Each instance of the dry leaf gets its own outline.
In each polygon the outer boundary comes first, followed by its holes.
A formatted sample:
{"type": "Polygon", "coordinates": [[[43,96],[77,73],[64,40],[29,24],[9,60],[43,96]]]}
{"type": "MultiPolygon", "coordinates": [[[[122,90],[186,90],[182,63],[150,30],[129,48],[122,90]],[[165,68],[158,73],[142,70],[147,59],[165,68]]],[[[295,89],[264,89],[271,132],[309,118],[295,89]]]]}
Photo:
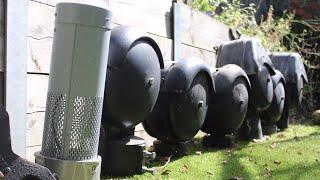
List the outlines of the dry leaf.
{"type": "Polygon", "coordinates": [[[276,161],[275,159],[274,164],[279,165],[281,164],[281,161],[277,160],[276,161]]]}
{"type": "Polygon", "coordinates": [[[227,161],[225,160],[221,162],[223,163],[221,164],[227,164],[227,161]]]}
{"type": "Polygon", "coordinates": [[[165,170],[160,174],[163,175],[169,175],[169,174],[171,171],[167,169],[165,170]]]}
{"type": "Polygon", "coordinates": [[[263,175],[265,177],[271,177],[271,170],[267,167],[265,167],[263,175]]]}
{"type": "Polygon", "coordinates": [[[250,163],[252,161],[254,160],[251,158],[249,158],[250,163]]]}
{"type": "Polygon", "coordinates": [[[252,154],[253,149],[251,146],[249,149],[250,154],[251,152],[252,154]]]}
{"type": "Polygon", "coordinates": [[[277,147],[277,143],[275,142],[273,142],[270,146],[270,148],[275,149],[277,147]]]}
{"type": "Polygon", "coordinates": [[[186,173],[190,170],[189,169],[188,165],[184,164],[182,168],[182,170],[185,174],[186,173]]]}
{"type": "Polygon", "coordinates": [[[256,143],[260,141],[259,139],[253,139],[252,142],[256,143]]]}
{"type": "Polygon", "coordinates": [[[215,175],[211,172],[207,171],[207,174],[211,176],[215,175]]]}
{"type": "Polygon", "coordinates": [[[202,155],[202,151],[196,151],[196,155],[202,155]]]}
{"type": "Polygon", "coordinates": [[[285,138],[285,135],[283,134],[278,134],[277,137],[278,138],[280,139],[285,138]]]}

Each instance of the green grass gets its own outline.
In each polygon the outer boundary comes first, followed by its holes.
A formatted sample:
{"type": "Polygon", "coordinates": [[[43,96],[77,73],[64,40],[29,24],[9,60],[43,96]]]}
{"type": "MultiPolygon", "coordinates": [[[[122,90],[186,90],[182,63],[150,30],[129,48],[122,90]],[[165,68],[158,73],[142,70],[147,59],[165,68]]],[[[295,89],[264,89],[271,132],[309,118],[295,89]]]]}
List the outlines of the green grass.
{"type": "MultiPolygon", "coordinates": [[[[127,178],[130,179],[215,179],[228,179],[232,178],[257,179],[320,179],[320,127],[316,126],[300,125],[292,125],[290,128],[283,132],[272,135],[270,139],[266,141],[256,143],[252,142],[239,142],[234,148],[221,150],[204,148],[200,143],[201,139],[196,140],[194,144],[190,146],[188,155],[181,158],[171,160],[164,170],[155,174],[145,173],[141,175],[137,175],[127,178]]],[[[152,165],[159,166],[165,162],[157,162],[152,165]]]]}

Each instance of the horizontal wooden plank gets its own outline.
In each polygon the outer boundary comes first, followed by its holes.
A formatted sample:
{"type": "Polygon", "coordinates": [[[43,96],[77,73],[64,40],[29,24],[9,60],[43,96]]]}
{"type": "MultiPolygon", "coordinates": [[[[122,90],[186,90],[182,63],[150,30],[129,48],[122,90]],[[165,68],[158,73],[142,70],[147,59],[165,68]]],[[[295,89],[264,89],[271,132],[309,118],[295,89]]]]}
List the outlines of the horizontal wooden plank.
{"type": "Polygon", "coordinates": [[[31,113],[45,111],[46,100],[47,94],[48,84],[49,76],[48,75],[28,74],[27,77],[27,113],[31,113]]]}
{"type": "Polygon", "coordinates": [[[115,3],[127,4],[129,5],[138,6],[148,11],[155,13],[162,13],[170,10],[172,2],[172,0],[30,0],[30,2],[38,2],[38,3],[47,5],[51,6],[55,6],[57,3],[62,2],[73,2],[80,3],[91,4],[104,7],[107,6],[107,8],[115,3]]]}
{"type": "Polygon", "coordinates": [[[122,25],[136,26],[140,28],[149,33],[155,34],[164,37],[171,38],[171,14],[170,14],[171,1],[165,0],[142,0],[138,1],[137,0],[133,1],[129,1],[125,2],[117,1],[110,1],[110,8],[113,12],[114,16],[114,23],[122,25]],[[170,6],[164,6],[168,8],[162,8],[157,11],[156,7],[163,7],[162,3],[166,5],[169,4],[170,6]]]}
{"type": "Polygon", "coordinates": [[[26,159],[31,162],[35,162],[35,158],[34,153],[41,150],[41,146],[39,145],[40,146],[36,146],[26,147],[26,159]]]}
{"type": "Polygon", "coordinates": [[[181,58],[185,58],[196,57],[201,59],[208,63],[211,66],[216,66],[216,54],[214,52],[203,49],[200,49],[196,47],[191,46],[187,44],[182,44],[181,47],[181,58]]]}
{"type": "MultiPolygon", "coordinates": [[[[109,4],[108,8],[113,11],[113,22],[118,25],[123,25],[136,26],[140,28],[149,33],[169,38],[171,37],[170,31],[171,29],[170,18],[170,14],[171,0],[144,0],[122,1],[112,0],[109,4]]],[[[29,1],[28,14],[29,19],[28,32],[29,30],[28,36],[34,37],[39,39],[53,36],[55,7],[33,1],[29,1]]]]}
{"type": "Polygon", "coordinates": [[[50,69],[51,56],[52,48],[53,38],[36,39],[28,37],[28,42],[27,61],[27,72],[40,73],[49,73],[50,69]]]}
{"type": "Polygon", "coordinates": [[[27,128],[26,143],[27,147],[38,146],[42,144],[42,140],[44,123],[45,112],[33,112],[35,113],[31,113],[27,114],[27,128]]]}
{"type": "MultiPolygon", "coordinates": [[[[51,56],[53,39],[52,37],[40,39],[36,39],[29,37],[28,38],[28,46],[27,71],[33,73],[49,73],[50,69],[51,56]]],[[[164,59],[167,60],[171,60],[172,54],[172,40],[159,36],[151,34],[148,35],[151,37],[156,41],[160,48],[164,59]]]]}
{"type": "Polygon", "coordinates": [[[213,48],[217,46],[226,41],[230,41],[228,32],[229,27],[218,21],[196,10],[192,9],[188,6],[184,4],[181,4],[181,41],[186,44],[213,52],[213,48]]]}
{"type": "MultiPolygon", "coordinates": [[[[45,73],[49,73],[50,68],[50,64],[54,24],[54,7],[43,4],[37,2],[31,1],[29,5],[28,44],[28,72],[45,73]]],[[[158,18],[165,17],[165,15],[160,13],[154,13],[150,10],[148,11],[144,11],[138,8],[143,4],[139,1],[137,1],[137,5],[133,5],[133,2],[125,1],[112,1],[115,5],[111,7],[119,9],[113,11],[126,12],[120,8],[122,7],[126,7],[129,15],[131,11],[136,13],[141,12],[148,13],[150,14],[142,14],[136,15],[140,17],[132,18],[140,21],[135,21],[129,20],[121,13],[118,14],[119,17],[114,26],[118,26],[120,24],[131,25],[148,24],[150,32],[149,34],[159,45],[165,60],[170,60],[172,56],[172,40],[164,37],[167,33],[166,25],[164,25],[165,20],[161,21],[163,25],[156,23],[152,17],[158,18]],[[164,27],[165,30],[161,30],[157,27],[164,27]],[[148,20],[140,18],[145,16],[148,20]],[[134,6],[135,8],[130,9],[130,6],[134,6]],[[151,27],[155,30],[150,30],[151,27]]],[[[158,5],[162,7],[157,11],[164,11],[171,6],[158,5]]],[[[143,31],[144,30],[148,29],[147,27],[142,27],[143,31]]],[[[154,6],[149,3],[150,8],[154,6]]]]}

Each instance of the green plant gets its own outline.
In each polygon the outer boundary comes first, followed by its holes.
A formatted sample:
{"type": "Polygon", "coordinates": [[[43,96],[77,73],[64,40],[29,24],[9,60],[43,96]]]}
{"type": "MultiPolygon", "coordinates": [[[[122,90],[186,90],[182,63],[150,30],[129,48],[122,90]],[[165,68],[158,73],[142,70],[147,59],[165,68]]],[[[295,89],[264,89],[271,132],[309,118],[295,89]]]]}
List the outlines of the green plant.
{"type": "Polygon", "coordinates": [[[290,34],[291,25],[294,15],[286,13],[281,17],[277,19],[273,19],[273,8],[270,9],[265,21],[262,21],[259,26],[256,22],[255,17],[256,10],[254,4],[250,4],[248,7],[244,7],[240,4],[240,0],[235,0],[231,1],[223,0],[210,1],[206,0],[198,0],[193,3],[193,7],[205,12],[210,11],[212,12],[214,18],[237,30],[246,36],[253,36],[257,37],[261,39],[262,43],[268,50],[273,51],[283,51],[288,50],[286,46],[283,45],[284,38],[290,34]],[[217,8],[223,9],[221,13],[215,13],[217,8]]]}
{"type": "MultiPolygon", "coordinates": [[[[294,51],[300,53],[304,59],[304,63],[307,67],[310,84],[305,86],[305,94],[302,107],[300,109],[299,113],[308,118],[316,107],[316,99],[314,95],[319,87],[319,80],[318,76],[320,67],[320,19],[304,20],[296,19],[294,14],[285,11],[277,16],[275,16],[273,7],[271,6],[263,21],[258,24],[255,19],[256,9],[254,4],[244,7],[239,0],[197,0],[193,2],[193,7],[201,11],[206,12],[210,11],[214,18],[239,31],[243,36],[252,36],[260,38],[265,48],[271,52],[276,51],[294,51]],[[223,11],[216,11],[220,9],[223,11]]],[[[316,0],[305,0],[304,3],[311,2],[316,0]]],[[[282,1],[274,1],[278,3],[285,3],[282,1]]]]}

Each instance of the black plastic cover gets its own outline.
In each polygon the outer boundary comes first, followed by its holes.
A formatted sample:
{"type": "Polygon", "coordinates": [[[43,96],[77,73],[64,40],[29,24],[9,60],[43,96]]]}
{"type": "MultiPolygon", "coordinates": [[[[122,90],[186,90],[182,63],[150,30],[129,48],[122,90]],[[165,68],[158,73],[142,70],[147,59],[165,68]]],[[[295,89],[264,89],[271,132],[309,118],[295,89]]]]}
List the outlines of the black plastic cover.
{"type": "Polygon", "coordinates": [[[114,127],[120,129],[124,129],[132,127],[143,121],[146,115],[152,111],[158,96],[160,88],[161,74],[161,68],[163,68],[163,59],[159,48],[153,39],[135,28],[124,26],[113,28],[111,32],[108,66],[107,73],[102,120],[102,124],[114,127]]]}
{"type": "Polygon", "coordinates": [[[214,85],[208,65],[201,60],[192,58],[190,59],[184,59],[177,62],[171,62],[171,65],[167,64],[162,72],[162,84],[158,100],[151,114],[147,117],[143,123],[144,128],[150,135],[163,141],[173,143],[187,141],[194,137],[201,127],[206,115],[208,107],[208,101],[210,94],[214,92],[214,85]]]}
{"type": "Polygon", "coordinates": [[[220,46],[218,50],[217,63],[216,67],[221,67],[228,64],[235,64],[241,67],[248,75],[257,74],[261,68],[263,66],[267,67],[271,75],[275,74],[274,70],[275,70],[274,66],[271,61],[267,53],[263,47],[259,39],[253,38],[241,38],[241,39],[228,42],[224,43],[220,46]]]}
{"type": "Polygon", "coordinates": [[[285,80],[281,72],[277,70],[276,69],[276,74],[272,76],[272,80],[274,89],[273,88],[274,93],[272,94],[274,94],[271,105],[270,106],[267,110],[260,113],[261,121],[262,119],[262,124],[268,124],[277,122],[280,119],[284,109],[286,95],[285,97],[285,80]]]}
{"type": "Polygon", "coordinates": [[[287,83],[297,83],[297,81],[301,78],[303,79],[305,83],[308,83],[308,79],[305,68],[302,61],[301,56],[297,53],[284,53],[286,52],[279,53],[274,52],[269,55],[276,69],[278,69],[283,75],[286,80],[287,83]]]}
{"type": "Polygon", "coordinates": [[[210,99],[209,107],[206,118],[202,127],[201,130],[212,135],[220,137],[225,135],[234,133],[241,125],[245,117],[247,110],[249,97],[248,92],[251,86],[248,78],[246,74],[239,66],[232,64],[217,69],[215,68],[211,68],[215,84],[216,91],[210,99]]]}
{"type": "Polygon", "coordinates": [[[274,53],[270,54],[272,61],[276,67],[283,75],[285,79],[287,84],[286,87],[286,92],[287,102],[288,108],[292,108],[296,107],[300,105],[302,100],[304,84],[309,82],[308,81],[307,74],[300,55],[297,53],[286,53],[282,52],[284,53],[274,53]]]}

